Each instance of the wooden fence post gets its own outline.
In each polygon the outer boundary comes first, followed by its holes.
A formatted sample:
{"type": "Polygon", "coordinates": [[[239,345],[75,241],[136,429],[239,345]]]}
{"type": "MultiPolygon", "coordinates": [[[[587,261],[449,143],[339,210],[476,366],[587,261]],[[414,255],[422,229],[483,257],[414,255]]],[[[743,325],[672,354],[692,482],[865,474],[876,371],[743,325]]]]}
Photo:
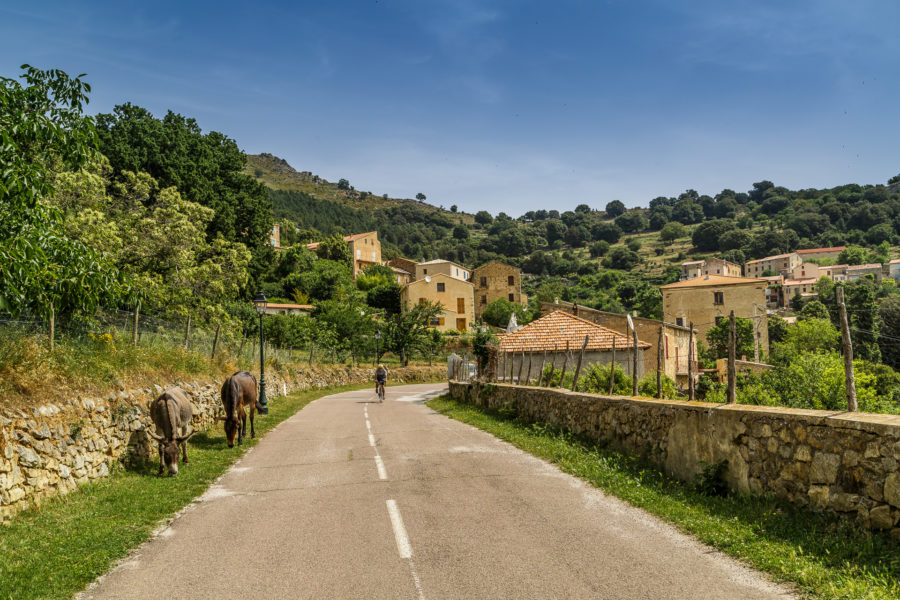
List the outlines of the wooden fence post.
{"type": "Polygon", "coordinates": [[[135,347],[138,343],[139,321],[139,316],[141,304],[142,302],[138,301],[135,308],[133,318],[133,323],[132,342],[135,347]]]}
{"type": "Polygon", "coordinates": [[[694,356],[693,337],[693,324],[692,320],[689,324],[690,331],[689,334],[688,369],[688,379],[689,401],[693,401],[695,398],[695,387],[693,371],[694,356]]]}
{"type": "Polygon", "coordinates": [[[632,396],[638,396],[638,377],[637,373],[638,361],[638,339],[636,329],[632,322],[633,342],[632,373],[633,384],[632,387],[632,396]]]}
{"type": "Polygon", "coordinates": [[[530,385],[532,367],[533,353],[529,352],[528,365],[528,367],[526,377],[526,385],[530,385]]]}
{"type": "Polygon", "coordinates": [[[525,354],[524,350],[522,350],[520,359],[520,363],[518,371],[517,379],[516,383],[521,386],[522,380],[522,373],[524,365],[525,358],[525,354]]]}
{"type": "Polygon", "coordinates": [[[212,347],[211,358],[215,358],[219,340],[221,324],[217,324],[217,326],[212,347]]]}
{"type": "Polygon", "coordinates": [[[570,348],[569,342],[567,339],[563,366],[561,374],[561,378],[559,383],[559,387],[563,387],[563,382],[566,371],[569,358],[570,348]]]}
{"type": "Polygon", "coordinates": [[[191,316],[189,313],[187,320],[185,332],[184,345],[185,349],[189,348],[190,338],[190,334],[191,316]]]}
{"type": "Polygon", "coordinates": [[[537,383],[538,387],[542,386],[544,375],[544,371],[546,360],[547,352],[546,347],[543,352],[542,360],[540,366],[538,374],[538,379],[537,383]]]}
{"type": "Polygon", "coordinates": [[[614,380],[616,360],[616,339],[613,335],[612,346],[612,353],[610,367],[610,379],[609,394],[612,395],[614,391],[614,380]]]}
{"type": "Polygon", "coordinates": [[[845,376],[845,388],[848,407],[848,411],[856,412],[858,408],[855,385],[855,377],[853,363],[853,352],[846,307],[844,300],[843,285],[836,287],[836,296],[840,316],[840,320],[845,376]]]}
{"type": "Polygon", "coordinates": [[[54,307],[52,303],[50,303],[49,330],[49,346],[50,352],[53,352],[55,345],[55,312],[54,307]]]}
{"type": "Polygon", "coordinates": [[[510,384],[514,383],[513,378],[514,366],[514,359],[515,357],[513,352],[509,352],[509,382],[510,384]]]}
{"type": "Polygon", "coordinates": [[[314,356],[315,347],[315,343],[311,341],[310,345],[310,349],[308,363],[310,365],[312,365],[314,356]]]}
{"type": "Polygon", "coordinates": [[[664,335],[663,330],[664,328],[661,324],[660,328],[657,351],[657,371],[656,375],[657,385],[657,393],[656,395],[658,399],[662,399],[662,381],[663,349],[663,339],[664,335]]]}
{"type": "Polygon", "coordinates": [[[727,370],[727,403],[732,404],[736,402],[736,374],[735,369],[736,351],[735,328],[735,320],[734,311],[732,310],[729,317],[728,355],[727,370]]]}
{"type": "Polygon", "coordinates": [[[572,387],[572,391],[576,391],[578,379],[579,379],[585,352],[585,350],[589,340],[589,335],[586,335],[582,346],[576,369],[573,381],[572,387]]]}

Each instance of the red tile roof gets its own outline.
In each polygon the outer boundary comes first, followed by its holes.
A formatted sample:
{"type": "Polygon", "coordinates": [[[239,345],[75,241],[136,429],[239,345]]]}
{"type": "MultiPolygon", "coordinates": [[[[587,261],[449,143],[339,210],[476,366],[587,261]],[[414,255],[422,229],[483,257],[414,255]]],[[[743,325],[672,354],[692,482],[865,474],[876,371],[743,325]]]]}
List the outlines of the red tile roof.
{"type": "Polygon", "coordinates": [[[838,247],[819,248],[811,249],[803,249],[795,251],[799,254],[804,254],[822,252],[828,251],[833,252],[839,252],[845,250],[847,246],[840,246],[838,247]]]}
{"type": "Polygon", "coordinates": [[[766,283],[766,281],[760,279],[745,277],[714,275],[707,275],[700,278],[696,278],[684,280],[661,286],[661,290],[698,287],[736,285],[748,285],[766,283]]]}
{"type": "MultiPolygon", "coordinates": [[[[625,349],[633,345],[633,338],[563,311],[555,311],[526,325],[515,332],[503,335],[500,339],[500,350],[504,352],[525,352],[564,351],[567,341],[571,350],[580,350],[586,336],[588,336],[587,350],[593,351],[604,350],[611,350],[614,338],[617,349],[625,349]]],[[[650,344],[639,341],[638,344],[641,349],[651,348],[650,344]]]]}

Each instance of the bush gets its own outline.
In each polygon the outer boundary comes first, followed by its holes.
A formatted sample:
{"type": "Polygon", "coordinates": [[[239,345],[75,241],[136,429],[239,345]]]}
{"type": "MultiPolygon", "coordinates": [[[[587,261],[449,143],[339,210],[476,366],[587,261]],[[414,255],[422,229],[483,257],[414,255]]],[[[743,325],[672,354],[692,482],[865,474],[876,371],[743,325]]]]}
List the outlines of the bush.
{"type": "Polygon", "coordinates": [[[660,239],[665,242],[671,242],[677,239],[682,238],[687,236],[687,231],[683,224],[676,222],[670,222],[665,224],[660,231],[660,239]]]}

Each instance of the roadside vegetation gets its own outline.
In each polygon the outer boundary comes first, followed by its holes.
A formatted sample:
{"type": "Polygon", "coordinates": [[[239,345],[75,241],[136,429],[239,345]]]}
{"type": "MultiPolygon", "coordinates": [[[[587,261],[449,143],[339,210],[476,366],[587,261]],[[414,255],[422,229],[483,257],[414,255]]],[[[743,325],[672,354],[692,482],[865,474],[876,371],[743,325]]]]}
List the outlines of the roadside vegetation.
{"type": "Polygon", "coordinates": [[[530,453],[558,465],[560,469],[661,518],[703,542],[781,581],[796,584],[801,597],[831,600],[880,600],[900,597],[900,543],[884,534],[858,529],[852,522],[798,508],[769,497],[755,497],[736,494],[714,495],[721,490],[715,469],[709,469],[694,483],[684,483],[673,479],[639,458],[620,453],[546,425],[521,422],[511,414],[496,412],[457,402],[443,396],[426,403],[433,409],[450,417],[477,427],[530,453]]]}
{"type": "Polygon", "coordinates": [[[228,449],[221,427],[196,434],[189,443],[190,464],[180,469],[177,477],[160,477],[156,475],[157,463],[152,461],[127,469],[119,467],[104,481],[83,486],[78,491],[45,502],[39,507],[19,514],[7,525],[0,528],[0,600],[69,599],[148,538],[153,531],[201,494],[268,431],[319,397],[347,390],[369,388],[368,384],[299,392],[271,401],[269,415],[256,420],[257,439],[246,438],[244,445],[228,449]]]}

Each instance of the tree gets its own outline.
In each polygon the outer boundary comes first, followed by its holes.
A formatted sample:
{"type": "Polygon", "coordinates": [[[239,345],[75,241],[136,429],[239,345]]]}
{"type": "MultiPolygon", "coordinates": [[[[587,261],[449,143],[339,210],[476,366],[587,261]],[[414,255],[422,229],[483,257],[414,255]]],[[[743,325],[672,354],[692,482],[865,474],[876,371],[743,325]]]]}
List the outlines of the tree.
{"type": "Polygon", "coordinates": [[[619,216],[615,218],[615,223],[622,231],[632,233],[641,231],[647,228],[647,220],[640,212],[633,210],[619,216]]]}
{"type": "Polygon", "coordinates": [[[341,190],[350,190],[351,188],[350,184],[348,180],[344,178],[341,178],[337,183],[337,188],[341,190]]]}
{"type": "Polygon", "coordinates": [[[726,232],[734,228],[733,221],[725,219],[714,219],[700,224],[694,231],[692,235],[692,242],[695,247],[702,251],[715,251],[719,249],[719,238],[726,232]]]}
{"type": "Polygon", "coordinates": [[[838,257],[838,264],[857,265],[865,264],[867,256],[867,252],[864,248],[857,246],[848,246],[845,250],[841,251],[838,257]]]}
{"type": "Polygon", "coordinates": [[[642,262],[640,256],[636,253],[623,247],[615,247],[603,261],[605,267],[623,270],[630,270],[642,262]]]}
{"type": "MultiPolygon", "coordinates": [[[[879,307],[879,317],[885,332],[894,332],[894,338],[900,330],[900,296],[892,296],[881,300],[879,307]]],[[[882,358],[885,364],[890,366],[896,370],[900,371],[900,343],[886,336],[881,336],[879,340],[882,358]]]]}
{"type": "Polygon", "coordinates": [[[125,172],[146,172],[157,181],[161,190],[174,185],[186,200],[213,209],[213,217],[207,225],[206,238],[210,241],[220,234],[228,241],[243,243],[257,255],[269,247],[268,240],[273,221],[271,204],[267,187],[251,176],[241,173],[247,160],[235,141],[216,131],[204,134],[196,121],[170,111],[161,119],[157,119],[146,109],[127,103],[115,107],[112,114],[100,114],[97,118],[100,151],[108,158],[118,177],[125,172]]]}
{"type": "Polygon", "coordinates": [[[606,255],[610,248],[610,244],[608,242],[601,240],[602,241],[595,242],[590,245],[589,250],[590,256],[593,258],[598,258],[606,255]]]}
{"type": "Polygon", "coordinates": [[[515,314],[518,321],[521,325],[525,318],[525,308],[519,304],[512,302],[504,298],[500,298],[491,302],[487,305],[482,313],[482,319],[487,323],[496,327],[502,328],[506,328],[509,322],[511,315],[515,314]]]}
{"type": "Polygon", "coordinates": [[[316,249],[316,254],[320,259],[340,262],[349,266],[352,265],[353,258],[350,246],[339,234],[334,234],[319,243],[316,249]]]}
{"type": "Polygon", "coordinates": [[[675,240],[686,236],[687,234],[686,229],[683,224],[676,222],[669,222],[664,225],[660,231],[660,239],[664,242],[671,242],[675,240]]]}
{"type": "Polygon", "coordinates": [[[577,213],[588,214],[591,212],[589,205],[585,204],[579,204],[575,209],[576,214],[577,213]]]}
{"type": "Polygon", "coordinates": [[[408,365],[410,353],[421,344],[422,340],[428,331],[430,321],[444,312],[441,304],[427,301],[415,305],[408,310],[398,313],[385,321],[386,331],[386,343],[392,350],[400,356],[404,363],[408,365]]]}
{"type": "Polygon", "coordinates": [[[427,198],[425,194],[420,192],[415,195],[416,199],[420,202],[424,202],[427,198]]]}
{"type": "MultiPolygon", "coordinates": [[[[706,335],[709,354],[715,358],[728,357],[728,341],[730,325],[730,319],[726,317],[720,319],[718,324],[708,330],[706,335]]],[[[735,317],[735,324],[736,338],[735,342],[737,358],[743,355],[753,355],[754,349],[754,340],[753,325],[751,320],[739,317],[735,317]]]]}
{"type": "Polygon", "coordinates": [[[719,236],[718,241],[718,248],[723,251],[734,250],[739,250],[749,245],[752,240],[752,236],[746,231],[739,229],[732,229],[726,231],[719,236]]]}
{"type": "Polygon", "coordinates": [[[837,329],[828,319],[827,310],[825,319],[817,318],[811,318],[797,322],[795,325],[788,327],[783,340],[772,344],[772,358],[780,364],[786,364],[790,362],[797,356],[805,352],[827,352],[836,350],[840,342],[840,333],[837,329]]]}
{"type": "Polygon", "coordinates": [[[459,240],[467,240],[470,236],[468,228],[464,225],[460,224],[453,228],[453,238],[459,240]]]}
{"type": "Polygon", "coordinates": [[[619,200],[614,200],[606,204],[605,210],[609,218],[614,218],[625,213],[626,209],[625,205],[619,200]]]}
{"type": "Polygon", "coordinates": [[[591,239],[595,241],[605,241],[611,244],[618,242],[623,232],[621,228],[615,224],[610,222],[598,222],[591,226],[591,239]]]}
{"type": "Polygon", "coordinates": [[[310,299],[318,301],[335,299],[339,299],[353,284],[350,269],[345,263],[321,259],[315,262],[310,270],[300,274],[299,281],[300,289],[309,295],[310,299]]]}
{"type": "Polygon", "coordinates": [[[785,319],[777,315],[769,315],[767,318],[767,322],[770,345],[784,340],[787,336],[788,330],[790,326],[785,319]]]}
{"type": "Polygon", "coordinates": [[[582,225],[576,225],[569,228],[566,233],[564,239],[566,243],[574,248],[583,247],[590,239],[590,234],[587,228],[582,225]]]}
{"type": "Polygon", "coordinates": [[[475,215],[475,221],[482,225],[487,225],[492,223],[494,219],[490,213],[484,210],[480,210],[475,215]]]}
{"type": "Polygon", "coordinates": [[[811,300],[803,306],[800,312],[800,320],[819,319],[829,320],[830,316],[828,310],[823,303],[817,300],[811,300]]]}
{"type": "Polygon", "coordinates": [[[91,87],[80,76],[72,78],[60,70],[41,70],[23,64],[22,84],[10,78],[0,78],[0,310],[17,314],[29,310],[41,315],[57,312],[90,312],[102,302],[114,302],[128,291],[119,274],[104,258],[100,250],[66,237],[58,212],[44,202],[54,195],[54,173],[64,169],[77,170],[95,157],[96,135],[93,119],[82,114],[91,87]]]}
{"type": "Polygon", "coordinates": [[[368,290],[366,296],[366,303],[371,307],[383,310],[389,315],[398,314],[401,310],[401,302],[400,293],[402,288],[396,283],[384,283],[368,290]]]}

